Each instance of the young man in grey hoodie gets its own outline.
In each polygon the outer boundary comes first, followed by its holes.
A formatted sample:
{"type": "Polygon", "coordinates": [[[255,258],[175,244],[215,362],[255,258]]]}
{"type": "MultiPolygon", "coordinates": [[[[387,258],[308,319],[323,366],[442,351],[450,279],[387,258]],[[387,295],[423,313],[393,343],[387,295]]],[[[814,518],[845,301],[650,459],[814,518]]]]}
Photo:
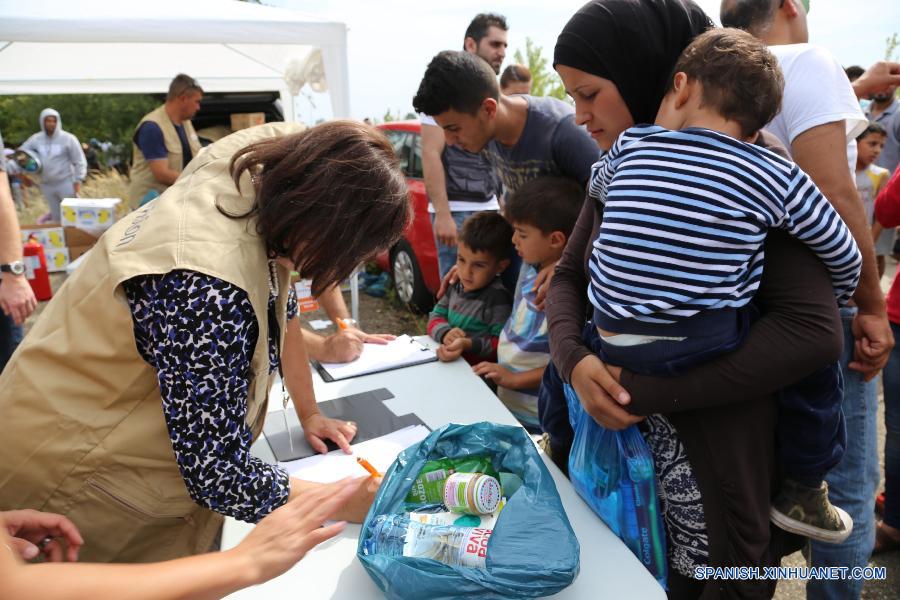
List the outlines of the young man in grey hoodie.
{"type": "Polygon", "coordinates": [[[46,108],[40,114],[39,122],[41,131],[31,136],[21,147],[37,154],[42,164],[40,188],[49,208],[49,221],[60,222],[60,203],[64,198],[77,196],[82,182],[86,176],[87,164],[80,142],[74,135],[63,130],[59,112],[51,108],[46,108]]]}

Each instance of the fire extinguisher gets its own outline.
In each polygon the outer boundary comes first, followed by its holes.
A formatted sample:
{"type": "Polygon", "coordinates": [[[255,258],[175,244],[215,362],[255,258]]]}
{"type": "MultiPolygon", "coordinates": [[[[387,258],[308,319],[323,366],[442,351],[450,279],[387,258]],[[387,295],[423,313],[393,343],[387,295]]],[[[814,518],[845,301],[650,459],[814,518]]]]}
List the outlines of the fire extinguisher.
{"type": "Polygon", "coordinates": [[[52,293],[48,271],[43,247],[32,235],[23,247],[24,262],[26,266],[26,276],[38,301],[44,301],[48,300],[52,297],[52,293]]]}

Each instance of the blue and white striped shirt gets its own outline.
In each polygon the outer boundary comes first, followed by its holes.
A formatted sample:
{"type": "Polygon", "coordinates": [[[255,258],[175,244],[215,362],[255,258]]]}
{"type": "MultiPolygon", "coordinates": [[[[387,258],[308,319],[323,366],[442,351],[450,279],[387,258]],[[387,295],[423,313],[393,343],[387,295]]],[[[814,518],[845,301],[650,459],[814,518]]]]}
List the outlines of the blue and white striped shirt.
{"type": "Polygon", "coordinates": [[[809,177],[795,165],[764,149],[711,130],[696,128],[670,131],[658,126],[640,125],[624,131],[607,154],[593,166],[588,194],[604,204],[602,224],[591,255],[589,296],[600,326],[614,332],[621,319],[633,319],[647,323],[674,323],[705,310],[740,307],[748,303],[759,287],[764,262],[763,243],[769,228],[782,228],[807,245],[827,266],[838,303],[847,303],[860,279],[861,254],[847,226],[809,177]]]}

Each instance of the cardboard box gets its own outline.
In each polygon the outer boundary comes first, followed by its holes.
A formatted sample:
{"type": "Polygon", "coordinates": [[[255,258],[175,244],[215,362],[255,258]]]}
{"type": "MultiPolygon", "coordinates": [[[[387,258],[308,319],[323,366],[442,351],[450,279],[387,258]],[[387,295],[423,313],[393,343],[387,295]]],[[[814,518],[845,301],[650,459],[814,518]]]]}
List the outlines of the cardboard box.
{"type": "Polygon", "coordinates": [[[236,131],[259,125],[265,124],[265,113],[261,112],[256,112],[254,113],[234,113],[230,115],[231,129],[236,131]]]}
{"type": "Polygon", "coordinates": [[[64,248],[67,246],[66,233],[63,227],[55,224],[30,224],[21,226],[22,240],[23,244],[27,242],[30,237],[34,237],[45,249],[54,248],[64,248]]]}
{"type": "Polygon", "coordinates": [[[83,245],[79,246],[68,246],[69,260],[73,261],[80,257],[93,247],[93,245],[83,245]]]}
{"type": "Polygon", "coordinates": [[[45,248],[45,255],[48,272],[56,272],[65,271],[70,262],[69,249],[67,248],[45,248]]]}
{"type": "Polygon", "coordinates": [[[89,199],[85,198],[66,198],[61,203],[62,224],[66,226],[75,227],[93,232],[103,232],[116,222],[116,207],[122,201],[117,198],[89,199]]]}
{"type": "Polygon", "coordinates": [[[87,246],[89,247],[94,245],[97,241],[99,236],[94,235],[90,233],[77,228],[69,226],[64,228],[66,244],[66,246],[70,248],[70,255],[73,247],[87,246]]]}

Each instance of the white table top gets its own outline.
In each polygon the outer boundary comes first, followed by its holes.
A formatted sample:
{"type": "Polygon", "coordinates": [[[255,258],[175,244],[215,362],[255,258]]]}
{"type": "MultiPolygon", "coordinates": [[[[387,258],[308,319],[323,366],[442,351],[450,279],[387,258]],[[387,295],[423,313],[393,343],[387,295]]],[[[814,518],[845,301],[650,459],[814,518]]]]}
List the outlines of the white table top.
{"type": "MultiPolygon", "coordinates": [[[[467,424],[484,420],[516,426],[517,421],[463,360],[450,363],[431,363],[327,384],[314,372],[313,378],[317,400],[322,401],[385,387],[395,396],[386,405],[398,415],[414,412],[432,429],[453,422],[467,424]]],[[[555,482],[564,507],[581,546],[580,572],[574,583],[554,597],[571,599],[620,598],[646,599],[665,598],[665,593],[639,561],[578,496],[571,484],[552,462],[542,455],[555,482]]],[[[288,598],[357,600],[384,597],[355,557],[360,525],[348,525],[341,535],[315,548],[286,573],[264,584],[240,591],[227,597],[236,600],[255,600],[288,598]]],[[[249,531],[252,525],[227,518],[223,529],[222,549],[234,547],[249,531]]],[[[275,461],[268,445],[262,441],[254,446],[253,453],[266,460],[275,461]]],[[[280,410],[280,400],[269,402],[269,411],[280,410]]]]}

